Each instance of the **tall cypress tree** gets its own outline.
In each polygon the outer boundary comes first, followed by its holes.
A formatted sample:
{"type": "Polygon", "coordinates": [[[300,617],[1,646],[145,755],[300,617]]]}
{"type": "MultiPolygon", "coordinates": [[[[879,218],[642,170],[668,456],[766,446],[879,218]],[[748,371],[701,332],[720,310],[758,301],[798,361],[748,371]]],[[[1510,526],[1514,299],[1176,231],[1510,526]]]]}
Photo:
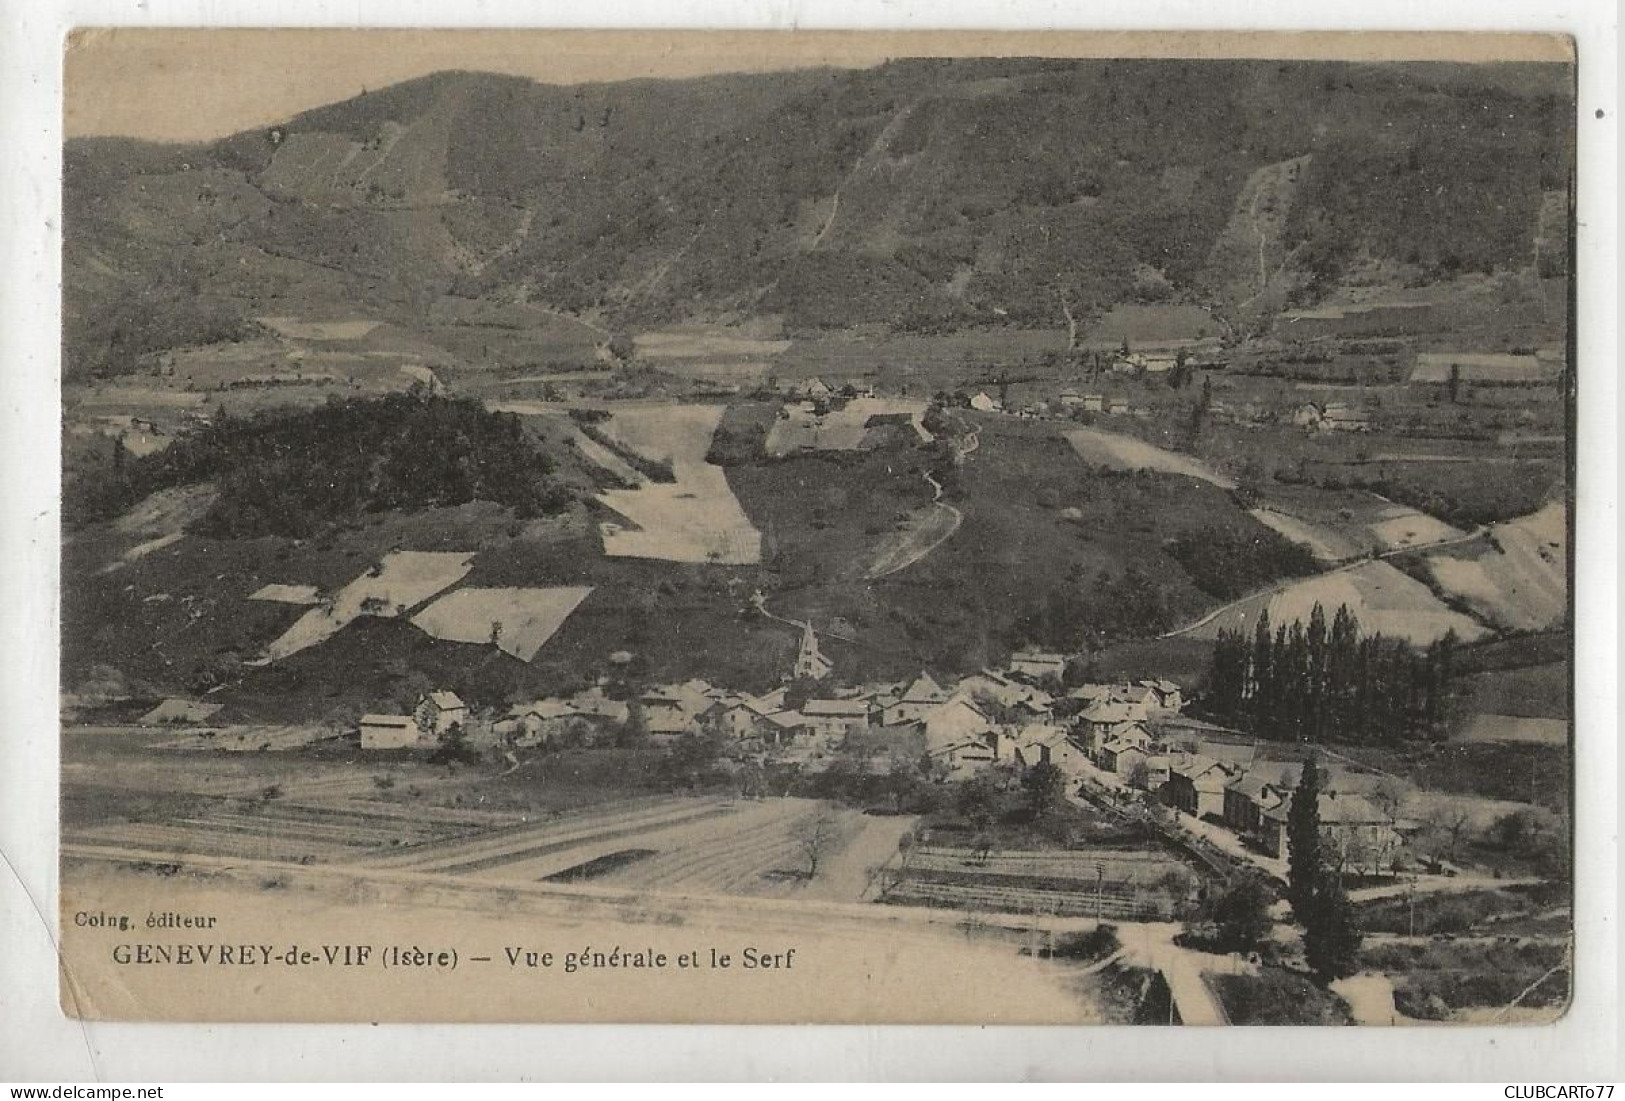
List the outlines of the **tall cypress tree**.
{"type": "Polygon", "coordinates": [[[1287,895],[1297,920],[1306,926],[1313,920],[1315,898],[1323,872],[1321,856],[1320,825],[1318,802],[1321,790],[1319,770],[1315,757],[1311,756],[1303,763],[1301,776],[1293,794],[1287,817],[1288,873],[1287,895]]]}
{"type": "Polygon", "coordinates": [[[1359,968],[1359,953],[1363,938],[1356,921],[1352,906],[1338,876],[1334,874],[1326,874],[1316,889],[1309,916],[1305,921],[1304,945],[1306,961],[1315,979],[1323,985],[1356,973],[1359,968]]]}

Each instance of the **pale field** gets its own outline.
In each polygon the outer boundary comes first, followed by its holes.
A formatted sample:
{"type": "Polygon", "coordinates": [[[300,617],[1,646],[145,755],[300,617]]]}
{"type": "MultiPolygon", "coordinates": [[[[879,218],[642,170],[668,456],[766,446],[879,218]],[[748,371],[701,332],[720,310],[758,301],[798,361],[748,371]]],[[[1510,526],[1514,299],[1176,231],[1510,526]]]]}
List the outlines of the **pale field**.
{"type": "Polygon", "coordinates": [[[199,407],[205,403],[207,395],[201,392],[181,390],[159,385],[126,385],[64,388],[64,405],[92,408],[127,408],[137,413],[153,408],[166,409],[187,409],[199,407]]]}
{"type": "Polygon", "coordinates": [[[304,605],[318,604],[320,599],[317,587],[309,585],[294,585],[271,583],[249,595],[248,599],[281,603],[304,605]]]}
{"type": "Polygon", "coordinates": [[[1369,526],[1386,550],[1405,549],[1444,541],[1463,536],[1463,532],[1439,520],[1404,505],[1389,504],[1380,511],[1380,518],[1369,526]]]}
{"type": "Polygon", "coordinates": [[[723,359],[730,358],[753,359],[778,356],[791,346],[789,340],[767,339],[706,329],[669,329],[640,333],[634,339],[636,354],[639,358],[708,359],[723,359]]]}
{"type": "Polygon", "coordinates": [[[264,657],[273,661],[325,641],[362,614],[388,618],[398,616],[402,608],[411,608],[454,584],[469,571],[474,552],[436,552],[396,551],[381,559],[379,575],[364,573],[338,591],[330,607],[316,607],[303,616],[281,636],[267,646],[264,657]],[[369,609],[363,606],[373,600],[381,601],[381,607],[369,609]]]}
{"type": "Polygon", "coordinates": [[[1199,460],[1146,443],[1136,438],[1092,427],[1085,427],[1066,431],[1065,436],[1076,452],[1087,462],[1119,470],[1146,471],[1179,475],[1204,481],[1227,490],[1236,488],[1236,482],[1199,460]]]}
{"type": "Polygon", "coordinates": [[[1461,642],[1482,638],[1488,631],[1478,622],[1445,606],[1427,587],[1386,562],[1372,561],[1297,582],[1268,594],[1239,602],[1190,633],[1195,638],[1215,638],[1221,629],[1251,630],[1261,609],[1267,606],[1271,623],[1277,626],[1298,621],[1308,624],[1315,603],[1322,605],[1328,626],[1339,606],[1346,605],[1358,618],[1362,633],[1402,638],[1416,645],[1426,645],[1453,629],[1461,642]]]}
{"type": "Polygon", "coordinates": [[[1270,508],[1257,508],[1248,511],[1256,520],[1290,540],[1307,546],[1318,559],[1324,562],[1337,562],[1359,555],[1364,549],[1331,528],[1270,508]]]}
{"type": "Polygon", "coordinates": [[[634,489],[605,491],[599,500],[628,520],[633,527],[605,523],[601,529],[606,555],[713,564],[753,564],[760,561],[761,537],[731,489],[724,470],[705,461],[723,406],[660,404],[617,409],[604,426],[606,432],[628,448],[652,460],[670,462],[676,480],[672,483],[646,482],[634,489]]]}
{"type": "Polygon", "coordinates": [[[572,425],[573,439],[581,453],[590,461],[623,482],[636,486],[644,481],[643,476],[620,457],[597,441],[587,436],[572,425]]]}
{"type": "Polygon", "coordinates": [[[494,624],[501,624],[497,644],[502,651],[528,662],[591,592],[591,587],[558,587],[554,588],[462,588],[440,598],[413,617],[412,623],[435,638],[472,643],[490,643],[494,624]]]}
{"type": "Polygon", "coordinates": [[[301,340],[334,341],[346,341],[362,339],[378,328],[381,322],[367,319],[332,320],[322,321],[296,317],[280,316],[259,316],[256,321],[286,338],[301,340]]]}
{"type": "Polygon", "coordinates": [[[1555,502],[1526,517],[1491,526],[1490,535],[1497,548],[1468,559],[1439,554],[1426,559],[1438,584],[1492,621],[1513,630],[1539,630],[1559,624],[1568,612],[1566,507],[1560,502],[1555,502]]]}

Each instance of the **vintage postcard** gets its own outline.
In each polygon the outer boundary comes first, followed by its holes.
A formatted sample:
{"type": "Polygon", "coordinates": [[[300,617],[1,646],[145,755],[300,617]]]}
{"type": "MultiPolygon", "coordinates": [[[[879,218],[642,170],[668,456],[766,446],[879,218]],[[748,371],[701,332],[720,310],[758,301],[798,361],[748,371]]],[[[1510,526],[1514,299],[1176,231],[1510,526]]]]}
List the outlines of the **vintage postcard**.
{"type": "Polygon", "coordinates": [[[86,30],[67,40],[63,205],[60,1004],[73,1017],[125,1020],[1409,1025],[1554,1021],[1571,997],[1572,937],[1575,55],[1562,36],[86,30]]]}

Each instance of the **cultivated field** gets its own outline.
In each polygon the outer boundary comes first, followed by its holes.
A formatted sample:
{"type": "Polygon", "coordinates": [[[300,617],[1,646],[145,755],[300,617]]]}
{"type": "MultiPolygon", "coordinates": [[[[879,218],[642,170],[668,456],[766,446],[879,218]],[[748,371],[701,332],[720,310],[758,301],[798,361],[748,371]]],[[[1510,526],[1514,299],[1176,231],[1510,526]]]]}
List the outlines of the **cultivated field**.
{"type": "Polygon", "coordinates": [[[1416,645],[1426,645],[1453,629],[1461,641],[1472,641],[1489,633],[1480,623],[1446,606],[1424,585],[1384,561],[1371,561],[1290,584],[1281,589],[1232,604],[1188,633],[1191,637],[1212,639],[1223,629],[1249,631],[1266,606],[1272,623],[1278,626],[1296,621],[1308,622],[1315,603],[1322,605],[1329,623],[1338,607],[1345,604],[1357,616],[1363,633],[1403,638],[1416,645]]]}
{"type": "Polygon", "coordinates": [[[1064,435],[1076,452],[1088,463],[1126,471],[1145,471],[1178,475],[1198,479],[1227,490],[1235,488],[1236,482],[1199,460],[1146,443],[1136,438],[1097,428],[1085,427],[1068,430],[1064,435]]]}
{"type": "Polygon", "coordinates": [[[893,903],[1060,916],[1099,916],[1110,919],[1169,920],[1195,880],[1187,867],[1171,856],[1154,850],[1075,849],[1071,850],[995,851],[984,858],[962,847],[919,847],[909,858],[905,874],[886,890],[885,900],[893,903]]]}
{"type": "Polygon", "coordinates": [[[1490,527],[1488,549],[1475,542],[1461,549],[1465,552],[1479,550],[1471,557],[1446,554],[1430,555],[1426,561],[1437,584],[1491,622],[1510,630],[1538,630],[1558,625],[1567,614],[1568,602],[1566,545],[1566,511],[1563,503],[1555,502],[1529,516],[1490,527]]]}
{"type": "MultiPolygon", "coordinates": [[[[432,597],[461,579],[469,571],[474,552],[435,552],[397,551],[385,556],[375,569],[358,577],[336,593],[330,605],[315,607],[266,648],[265,658],[274,661],[327,640],[359,616],[394,617],[432,597]]],[[[486,623],[486,639],[490,628],[486,623]]]]}
{"type": "Polygon", "coordinates": [[[572,586],[551,588],[462,588],[439,599],[413,617],[412,623],[436,638],[473,643],[494,643],[502,650],[527,663],[592,591],[591,587],[572,586]]]}
{"type": "Polygon", "coordinates": [[[601,527],[605,553],[612,557],[650,558],[670,561],[738,565],[760,562],[761,537],[730,488],[724,469],[705,462],[723,407],[695,405],[652,405],[617,409],[605,426],[610,436],[650,460],[669,462],[676,480],[670,483],[646,481],[635,489],[605,491],[599,500],[626,519],[631,526],[607,523],[601,527]]]}
{"type": "MultiPolygon", "coordinates": [[[[599,794],[597,800],[523,812],[454,805],[492,781],[403,761],[342,762],[286,751],[323,732],[306,729],[225,730],[215,734],[79,728],[72,731],[65,763],[64,843],[73,850],[118,853],[160,865],[202,858],[266,860],[301,865],[342,865],[392,872],[448,876],[491,884],[579,883],[667,893],[792,896],[858,903],[873,889],[875,868],[895,858],[899,839],[915,820],[906,816],[878,818],[806,799],[745,800],[704,796],[599,794]],[[205,750],[215,738],[243,737],[245,753],[205,750]],[[808,831],[820,824],[817,874],[811,876],[808,831]],[[250,738],[288,736],[263,750],[247,751],[250,738]]],[[[551,760],[543,757],[530,766],[546,774],[551,760]]]]}

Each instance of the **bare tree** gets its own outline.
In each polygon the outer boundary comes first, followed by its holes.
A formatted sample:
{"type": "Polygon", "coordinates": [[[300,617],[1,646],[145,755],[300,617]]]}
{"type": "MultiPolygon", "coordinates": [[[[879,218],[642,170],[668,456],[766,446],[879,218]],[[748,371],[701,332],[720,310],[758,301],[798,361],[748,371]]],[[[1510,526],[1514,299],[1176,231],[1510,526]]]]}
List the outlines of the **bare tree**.
{"type": "Polygon", "coordinates": [[[868,889],[875,892],[877,898],[884,900],[907,881],[912,861],[918,846],[918,839],[915,831],[911,829],[900,838],[896,857],[870,869],[867,884],[868,889]]]}
{"type": "Polygon", "coordinates": [[[1446,854],[1451,863],[1455,862],[1462,837],[1473,823],[1473,816],[1470,808],[1464,801],[1452,799],[1440,802],[1431,807],[1426,817],[1429,832],[1449,838],[1446,854]]]}
{"type": "Polygon", "coordinates": [[[838,845],[840,838],[838,815],[833,810],[825,808],[810,818],[803,821],[795,828],[794,839],[807,865],[805,877],[809,881],[815,878],[823,861],[838,845]]]}

